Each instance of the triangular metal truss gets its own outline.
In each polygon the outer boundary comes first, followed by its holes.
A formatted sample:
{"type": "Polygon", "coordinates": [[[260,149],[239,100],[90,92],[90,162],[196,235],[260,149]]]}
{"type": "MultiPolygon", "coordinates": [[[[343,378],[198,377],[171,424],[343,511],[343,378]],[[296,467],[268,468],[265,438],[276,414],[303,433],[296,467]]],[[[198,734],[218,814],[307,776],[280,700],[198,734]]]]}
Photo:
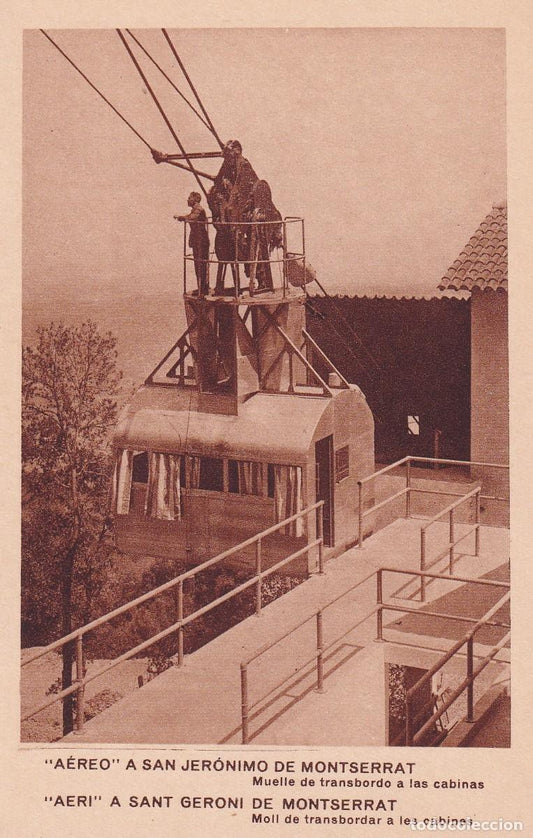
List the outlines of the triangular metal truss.
{"type": "MultiPolygon", "coordinates": [[[[248,357],[258,376],[258,388],[260,392],[293,394],[332,397],[332,388],[316,369],[314,363],[319,361],[322,367],[336,376],[336,388],[350,389],[349,383],[304,328],[301,333],[302,341],[298,347],[279,324],[277,318],[283,304],[279,304],[272,312],[267,306],[260,306],[263,322],[259,325],[255,321],[255,331],[251,314],[253,306],[246,306],[242,312],[236,307],[230,307],[236,312],[235,323],[236,334],[242,353],[248,357]],[[259,359],[260,342],[269,330],[274,330],[281,340],[279,350],[266,368],[262,368],[259,359]],[[283,377],[283,384],[273,384],[273,379],[280,379],[273,374],[286,361],[289,374],[283,377]],[[305,381],[298,380],[304,372],[305,381]]],[[[195,315],[191,324],[146,379],[145,383],[166,386],[194,386],[198,384],[195,369],[198,360],[196,348],[200,332],[209,342],[210,353],[219,358],[223,364],[228,352],[227,337],[221,335],[216,323],[211,319],[203,301],[189,302],[195,315]]]]}

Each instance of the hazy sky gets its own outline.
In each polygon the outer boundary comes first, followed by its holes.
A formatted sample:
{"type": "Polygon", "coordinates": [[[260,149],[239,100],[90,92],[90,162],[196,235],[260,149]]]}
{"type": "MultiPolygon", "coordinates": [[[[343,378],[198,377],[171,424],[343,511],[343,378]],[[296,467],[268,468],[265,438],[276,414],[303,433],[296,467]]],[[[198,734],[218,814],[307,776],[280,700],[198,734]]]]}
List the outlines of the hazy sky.
{"type": "MultiPolygon", "coordinates": [[[[505,195],[505,37],[502,29],[378,29],[224,30],[174,30],[171,35],[222,139],[238,138],[258,175],[271,183],[274,200],[283,215],[305,216],[307,256],[329,292],[429,294],[491,206],[505,195]]],[[[181,289],[181,229],[171,216],[186,209],[186,197],[195,184],[192,175],[153,162],[149,151],[96,95],[39,31],[28,31],[25,37],[24,84],[24,301],[30,309],[52,299],[120,298],[181,289]]],[[[50,33],[154,147],[169,152],[178,150],[114,30],[71,30],[50,33]]],[[[143,64],[160,92],[187,150],[216,150],[216,143],[146,59],[143,64]]],[[[159,30],[134,31],[179,84],[182,79],[159,30]]]]}

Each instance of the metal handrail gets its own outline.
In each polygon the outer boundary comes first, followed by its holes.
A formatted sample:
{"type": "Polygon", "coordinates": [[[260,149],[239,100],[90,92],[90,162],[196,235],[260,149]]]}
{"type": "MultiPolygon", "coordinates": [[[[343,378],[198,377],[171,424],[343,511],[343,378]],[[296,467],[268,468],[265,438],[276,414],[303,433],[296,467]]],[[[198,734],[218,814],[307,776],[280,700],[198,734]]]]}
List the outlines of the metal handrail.
{"type": "Polygon", "coordinates": [[[462,616],[425,611],[396,604],[392,605],[383,603],[382,592],[383,588],[382,573],[391,572],[451,581],[459,581],[483,585],[491,587],[510,588],[510,583],[501,581],[452,576],[419,571],[399,570],[392,568],[381,568],[378,572],[377,640],[383,640],[383,610],[437,617],[465,622],[476,622],[462,639],[456,642],[431,669],[427,672],[406,692],[406,720],[405,737],[407,745],[415,745],[422,737],[449,708],[466,689],[468,690],[468,712],[467,721],[474,722],[473,686],[475,679],[507,642],[510,636],[509,631],[482,661],[478,667],[474,670],[474,636],[481,627],[488,626],[509,628],[509,624],[501,621],[492,621],[492,618],[510,598],[510,590],[479,619],[462,616]],[[446,664],[467,643],[467,676],[455,691],[417,732],[413,733],[413,723],[418,716],[413,717],[412,708],[412,696],[446,664]]]}
{"type": "Polygon", "coordinates": [[[76,731],[81,732],[85,720],[84,705],[84,692],[86,684],[106,673],[119,664],[173,633],[178,631],[178,666],[183,665],[183,628],[194,620],[252,586],[256,585],[256,614],[261,613],[262,580],[294,560],[318,547],[318,573],[323,574],[323,511],[324,501],[319,501],[268,528],[167,582],[58,639],[29,657],[21,665],[21,669],[39,658],[75,640],[76,644],[76,677],[75,682],[38,707],[31,710],[22,717],[21,722],[35,715],[54,703],[75,692],[78,697],[76,711],[76,731]],[[107,666],[88,676],[83,672],[83,637],[90,631],[171,589],[178,585],[178,619],[175,623],[114,659],[107,666]],[[256,572],[253,577],[189,615],[184,617],[183,582],[253,544],[256,544],[256,572]],[[262,569],[261,546],[263,539],[291,523],[308,515],[319,509],[317,524],[317,538],[265,570],[262,569]]]}
{"type": "MultiPolygon", "coordinates": [[[[279,689],[279,685],[275,686],[253,702],[249,701],[249,679],[248,667],[254,661],[311,621],[316,620],[316,648],[314,653],[290,672],[292,678],[316,659],[316,692],[323,692],[324,677],[323,664],[324,653],[360,625],[373,616],[377,617],[376,640],[383,641],[383,611],[387,610],[450,619],[458,622],[479,623],[478,618],[446,614],[441,612],[426,611],[420,612],[420,609],[383,602],[383,573],[393,573],[453,581],[481,584],[488,587],[509,588],[509,583],[491,580],[460,576],[451,577],[443,574],[384,567],[369,574],[323,606],[316,612],[300,621],[266,644],[240,663],[241,703],[241,735],[243,744],[248,744],[250,740],[249,719],[250,711],[279,689]],[[325,646],[323,640],[323,617],[327,609],[374,577],[376,578],[376,607],[348,627],[325,646]]],[[[490,611],[485,617],[485,625],[507,628],[509,624],[499,621],[490,621],[490,611]]]]}
{"type": "Polygon", "coordinates": [[[240,663],[241,681],[241,726],[242,744],[247,744],[249,740],[249,712],[278,688],[277,685],[263,695],[254,702],[250,704],[248,689],[248,668],[251,663],[308,623],[314,620],[316,621],[316,652],[304,661],[295,669],[291,670],[292,677],[301,671],[313,661],[316,660],[317,677],[316,689],[319,693],[323,692],[323,683],[324,679],[323,664],[324,653],[331,648],[348,634],[376,613],[376,609],[372,609],[369,613],[349,626],[345,631],[325,645],[323,641],[323,614],[332,606],[374,577],[377,574],[374,571],[337,596],[316,612],[307,617],[262,647],[240,663]]]}
{"type": "MultiPolygon", "coordinates": [[[[455,547],[467,537],[473,533],[475,534],[475,556],[479,558],[480,546],[480,505],[481,487],[477,487],[456,500],[443,510],[439,512],[422,525],[420,532],[420,570],[424,571],[438,563],[447,553],[449,557],[449,575],[453,574],[455,555],[455,547]],[[426,553],[426,534],[428,529],[446,515],[449,515],[449,538],[447,547],[442,551],[428,564],[426,553]],[[455,525],[454,514],[459,505],[475,497],[475,523],[464,533],[459,536],[455,537],[455,525]]],[[[421,601],[425,601],[426,586],[424,577],[421,577],[420,588],[421,601]]]]}
{"type": "Polygon", "coordinates": [[[469,461],[449,459],[417,456],[413,455],[409,455],[408,459],[412,462],[427,462],[446,465],[471,466],[477,467],[490,468],[509,470],[509,464],[495,463],[491,463],[476,461],[469,461]]]}
{"type": "Polygon", "coordinates": [[[474,683],[476,678],[506,644],[511,636],[509,631],[493,648],[475,670],[473,665],[474,639],[477,632],[487,625],[491,625],[491,618],[511,599],[508,591],[470,630],[467,634],[450,649],[437,664],[436,664],[409,689],[406,694],[406,746],[415,745],[431,728],[460,696],[467,689],[467,722],[473,723],[474,719],[474,683]],[[445,666],[448,661],[466,644],[467,646],[467,676],[461,683],[443,703],[440,709],[435,711],[432,715],[415,734],[412,729],[412,700],[417,691],[429,681],[439,671],[445,666]]]}
{"type": "MultiPolygon", "coordinates": [[[[498,580],[492,580],[481,578],[468,577],[455,575],[451,579],[449,575],[430,572],[424,572],[411,569],[403,569],[384,566],[375,572],[382,573],[388,572],[398,574],[419,576],[423,575],[429,578],[439,579],[449,581],[455,581],[480,584],[488,586],[510,588],[510,583],[498,580]]],[[[398,606],[394,605],[394,610],[401,610],[404,606],[398,606]]]]}
{"type": "Polygon", "coordinates": [[[476,487],[476,488],[467,493],[463,494],[459,499],[450,504],[442,510],[437,513],[429,519],[422,525],[422,529],[428,529],[432,524],[436,522],[458,506],[463,502],[479,493],[481,491],[480,487],[476,487]]]}
{"type": "MultiPolygon", "coordinates": [[[[306,267],[304,219],[296,216],[286,216],[281,219],[247,221],[243,220],[221,221],[214,221],[211,217],[207,217],[205,221],[200,223],[207,227],[224,228],[234,236],[235,242],[235,250],[234,257],[228,260],[210,259],[214,251],[209,250],[208,259],[196,257],[188,248],[186,231],[188,225],[192,230],[192,225],[199,222],[192,222],[183,217],[182,222],[184,226],[183,251],[183,285],[184,293],[187,294],[187,263],[201,263],[209,270],[209,264],[219,264],[234,265],[238,274],[238,266],[245,265],[278,264],[282,266],[282,284],[281,288],[285,298],[288,288],[287,264],[294,262],[301,263],[304,272],[306,267]],[[241,258],[236,246],[238,234],[246,234],[255,227],[266,227],[264,226],[279,227],[282,231],[282,243],[279,248],[283,254],[281,259],[259,259],[241,258]],[[301,229],[301,252],[292,250],[289,252],[287,246],[287,225],[297,224],[301,229]]],[[[237,275],[235,283],[235,294],[238,298],[241,292],[240,285],[240,280],[237,275]]]]}
{"type": "MultiPolygon", "coordinates": [[[[266,644],[243,661],[242,664],[247,665],[257,658],[268,651],[288,636],[293,633],[316,616],[313,614],[295,625],[279,636],[274,640],[266,644]]],[[[332,600],[320,609],[323,612],[336,603],[348,594],[352,592],[370,579],[375,576],[375,571],[372,572],[332,600]]]]}
{"type": "Polygon", "coordinates": [[[364,484],[377,477],[407,463],[411,458],[407,456],[399,460],[363,478],[359,482],[364,484]]]}
{"type": "MultiPolygon", "coordinates": [[[[411,464],[426,463],[483,468],[491,468],[509,470],[509,464],[485,463],[486,462],[456,460],[409,455],[358,480],[358,533],[357,544],[360,549],[363,545],[363,523],[366,518],[393,501],[403,496],[406,498],[405,513],[406,518],[411,518],[411,496],[412,492],[442,495],[457,495],[452,491],[415,487],[411,487],[411,464]],[[406,467],[406,482],[404,487],[379,503],[374,505],[369,509],[363,512],[363,487],[372,480],[405,465],[406,467]]],[[[508,498],[495,496],[480,495],[477,505],[481,499],[508,502],[508,498]]],[[[475,537],[479,538],[479,527],[475,537]]]]}

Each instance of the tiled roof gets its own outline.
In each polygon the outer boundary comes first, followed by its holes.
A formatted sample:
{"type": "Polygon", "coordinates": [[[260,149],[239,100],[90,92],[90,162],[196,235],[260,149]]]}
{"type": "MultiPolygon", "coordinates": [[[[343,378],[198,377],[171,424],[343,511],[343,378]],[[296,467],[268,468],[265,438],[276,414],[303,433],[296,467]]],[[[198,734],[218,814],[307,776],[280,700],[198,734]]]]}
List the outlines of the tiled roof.
{"type": "Polygon", "coordinates": [[[475,288],[507,291],[508,283],[507,256],[507,202],[494,203],[491,210],[442,279],[438,286],[439,290],[471,291],[475,288]]]}
{"type": "MultiPolygon", "coordinates": [[[[426,301],[442,299],[442,295],[437,293],[429,294],[419,294],[405,295],[390,293],[376,293],[372,294],[355,294],[351,295],[345,294],[328,294],[329,298],[337,301],[352,300],[356,299],[361,300],[393,300],[397,301],[410,300],[424,300],[426,301]]],[[[308,292],[308,298],[324,299],[321,294],[312,294],[308,292]]],[[[465,295],[458,295],[457,298],[462,299],[465,295]]]]}

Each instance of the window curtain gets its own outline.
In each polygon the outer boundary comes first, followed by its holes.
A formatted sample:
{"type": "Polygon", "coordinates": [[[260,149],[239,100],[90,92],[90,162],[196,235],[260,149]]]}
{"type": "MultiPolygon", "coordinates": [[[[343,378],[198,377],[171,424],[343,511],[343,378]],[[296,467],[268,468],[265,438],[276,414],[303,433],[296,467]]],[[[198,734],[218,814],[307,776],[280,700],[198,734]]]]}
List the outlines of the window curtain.
{"type": "Polygon", "coordinates": [[[112,508],[119,515],[128,515],[130,508],[130,503],[132,476],[132,467],[133,457],[136,452],[129,450],[118,451],[116,460],[113,478],[113,485],[112,508]]]}
{"type": "Polygon", "coordinates": [[[190,469],[188,477],[188,486],[193,489],[198,489],[200,486],[200,457],[194,456],[190,456],[189,461],[190,469]]]}
{"type": "Polygon", "coordinates": [[[149,476],[145,512],[149,517],[167,520],[181,520],[181,500],[180,467],[181,457],[177,455],[152,452],[149,456],[149,476]]]}
{"type": "Polygon", "coordinates": [[[263,492],[263,471],[262,464],[257,462],[244,462],[238,461],[239,490],[241,494],[262,496],[263,492]]]}
{"type": "MultiPolygon", "coordinates": [[[[302,468],[295,466],[282,466],[274,465],[274,489],[275,519],[277,523],[295,514],[303,509],[302,486],[302,468]]],[[[298,519],[285,526],[281,531],[286,535],[296,537],[303,536],[305,531],[305,523],[302,518],[298,519]]]]}

